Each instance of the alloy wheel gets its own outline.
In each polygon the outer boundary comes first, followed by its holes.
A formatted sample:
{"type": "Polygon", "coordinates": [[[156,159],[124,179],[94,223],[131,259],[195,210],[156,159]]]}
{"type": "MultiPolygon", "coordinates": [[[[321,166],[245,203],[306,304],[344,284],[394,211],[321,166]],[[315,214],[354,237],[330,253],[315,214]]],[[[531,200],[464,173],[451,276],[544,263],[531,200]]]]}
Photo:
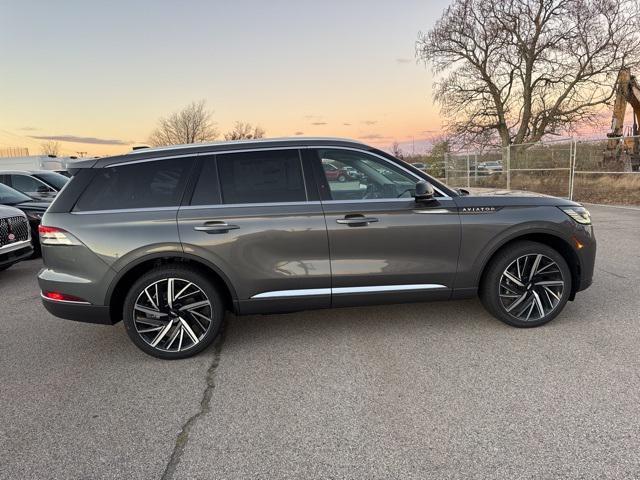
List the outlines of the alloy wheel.
{"type": "Polygon", "coordinates": [[[561,301],[565,286],[565,283],[561,269],[555,261],[545,255],[533,253],[521,256],[509,264],[500,277],[499,286],[499,293],[500,301],[506,312],[517,319],[523,321],[537,321],[549,315],[558,305],[561,301]]]}
{"type": "Polygon", "coordinates": [[[213,324],[211,303],[207,296],[201,288],[193,282],[179,278],[167,278],[152,283],[144,288],[137,298],[133,308],[134,325],[138,334],[147,344],[156,349],[167,352],[179,352],[190,349],[201,342],[213,324]]]}

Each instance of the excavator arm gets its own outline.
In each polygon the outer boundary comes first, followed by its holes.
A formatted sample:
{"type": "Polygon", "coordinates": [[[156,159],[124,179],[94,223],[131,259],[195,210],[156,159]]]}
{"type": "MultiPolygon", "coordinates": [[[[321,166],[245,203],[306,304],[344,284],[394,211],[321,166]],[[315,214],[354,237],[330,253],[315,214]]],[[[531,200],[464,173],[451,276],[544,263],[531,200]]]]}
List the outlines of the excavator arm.
{"type": "Polygon", "coordinates": [[[634,111],[632,135],[636,137],[639,133],[637,128],[640,123],[640,86],[635,76],[631,75],[630,69],[620,69],[616,83],[616,89],[611,130],[607,137],[614,138],[618,138],[623,136],[624,132],[623,130],[627,104],[630,104],[634,111]]]}
{"type": "Polygon", "coordinates": [[[632,76],[631,79],[629,96],[628,100],[634,111],[633,134],[634,136],[638,136],[640,134],[639,130],[640,120],[640,86],[636,78],[632,76]]]}

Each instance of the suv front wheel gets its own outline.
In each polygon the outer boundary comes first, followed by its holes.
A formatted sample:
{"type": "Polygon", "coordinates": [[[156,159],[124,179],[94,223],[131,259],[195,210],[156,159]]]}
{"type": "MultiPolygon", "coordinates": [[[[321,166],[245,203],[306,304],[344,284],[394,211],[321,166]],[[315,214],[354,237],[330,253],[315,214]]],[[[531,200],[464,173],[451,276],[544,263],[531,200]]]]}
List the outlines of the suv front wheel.
{"type": "Polygon", "coordinates": [[[177,359],[189,357],[200,352],[213,342],[221,327],[224,313],[223,301],[215,285],[197,270],[181,266],[165,266],[149,271],[134,283],[125,299],[123,317],[127,333],[133,342],[146,353],[164,359],[177,359]]]}
{"type": "Polygon", "coordinates": [[[565,259],[554,249],[544,244],[528,241],[521,241],[508,246],[497,252],[488,267],[480,287],[480,298],[486,309],[503,322],[516,327],[536,327],[549,322],[561,312],[569,298],[572,286],[571,273],[565,259]]]}

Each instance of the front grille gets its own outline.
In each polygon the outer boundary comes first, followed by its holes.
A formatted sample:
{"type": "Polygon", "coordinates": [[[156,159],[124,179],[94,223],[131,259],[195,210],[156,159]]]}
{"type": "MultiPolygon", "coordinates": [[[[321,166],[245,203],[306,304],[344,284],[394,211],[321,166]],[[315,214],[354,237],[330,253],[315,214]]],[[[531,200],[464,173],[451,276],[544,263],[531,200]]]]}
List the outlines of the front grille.
{"type": "Polygon", "coordinates": [[[25,217],[16,217],[0,218],[0,247],[13,243],[28,240],[29,236],[29,225],[25,217]],[[13,234],[12,240],[8,237],[13,234]]]}

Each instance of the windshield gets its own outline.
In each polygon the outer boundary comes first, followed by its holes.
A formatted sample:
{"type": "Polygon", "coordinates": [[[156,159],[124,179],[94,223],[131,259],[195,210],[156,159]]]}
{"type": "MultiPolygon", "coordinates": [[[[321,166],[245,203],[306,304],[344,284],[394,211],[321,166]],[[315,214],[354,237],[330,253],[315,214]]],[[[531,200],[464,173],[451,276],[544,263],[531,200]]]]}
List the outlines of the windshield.
{"type": "Polygon", "coordinates": [[[32,199],[26,195],[12,188],[0,183],[0,204],[13,205],[24,202],[31,201],[32,199]]]}
{"type": "Polygon", "coordinates": [[[55,172],[39,172],[39,173],[32,175],[42,180],[53,187],[57,190],[61,190],[64,185],[68,182],[69,178],[55,172]]]}

